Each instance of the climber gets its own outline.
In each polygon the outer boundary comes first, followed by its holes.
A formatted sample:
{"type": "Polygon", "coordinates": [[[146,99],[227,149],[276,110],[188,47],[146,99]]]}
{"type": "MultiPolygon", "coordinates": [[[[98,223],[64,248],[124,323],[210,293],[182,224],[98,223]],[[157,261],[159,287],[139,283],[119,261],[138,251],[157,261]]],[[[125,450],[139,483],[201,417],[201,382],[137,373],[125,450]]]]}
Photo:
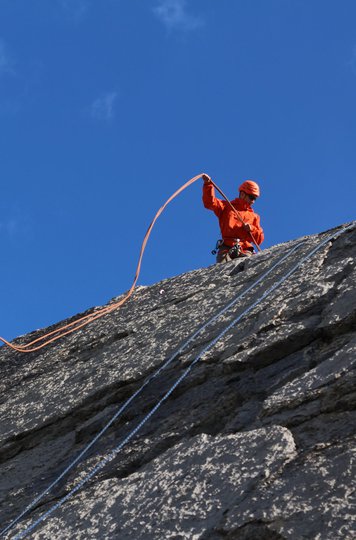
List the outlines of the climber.
{"type": "Polygon", "coordinates": [[[213,252],[216,256],[216,262],[226,262],[234,259],[238,257],[246,257],[252,255],[254,252],[253,242],[256,242],[258,246],[263,242],[264,238],[263,230],[260,224],[260,216],[253,211],[252,206],[255,201],[260,194],[260,189],[256,182],[249,180],[243,182],[239,187],[239,197],[231,201],[232,206],[238,211],[238,215],[233,210],[227,201],[216,198],[214,186],[211,179],[207,174],[203,174],[203,204],[208,209],[213,210],[218,219],[222,237],[217,243],[216,248],[213,252]]]}

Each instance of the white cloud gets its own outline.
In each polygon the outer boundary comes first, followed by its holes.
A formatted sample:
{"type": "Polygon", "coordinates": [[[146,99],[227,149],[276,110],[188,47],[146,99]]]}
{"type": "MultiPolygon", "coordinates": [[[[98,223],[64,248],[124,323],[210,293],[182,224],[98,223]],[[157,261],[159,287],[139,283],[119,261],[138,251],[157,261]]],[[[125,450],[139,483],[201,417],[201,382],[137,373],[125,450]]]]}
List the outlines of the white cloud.
{"type": "Polygon", "coordinates": [[[187,31],[196,29],[204,24],[204,21],[200,18],[187,13],[186,8],[187,0],[160,0],[157,6],[153,8],[153,12],[166,27],[169,30],[178,29],[187,31]]]}
{"type": "Polygon", "coordinates": [[[115,114],[114,105],[118,95],[117,91],[112,91],[104,94],[98,98],[94,100],[91,106],[90,112],[91,118],[102,121],[109,121],[113,119],[115,114]]]}

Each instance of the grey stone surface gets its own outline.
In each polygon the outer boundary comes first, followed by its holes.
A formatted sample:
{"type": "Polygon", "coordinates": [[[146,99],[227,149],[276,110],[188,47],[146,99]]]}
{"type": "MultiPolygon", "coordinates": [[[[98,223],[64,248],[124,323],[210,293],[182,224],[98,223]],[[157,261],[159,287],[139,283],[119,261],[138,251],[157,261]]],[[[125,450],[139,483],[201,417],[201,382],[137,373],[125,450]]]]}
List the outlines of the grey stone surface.
{"type": "MultiPolygon", "coordinates": [[[[195,331],[250,286],[302,240],[303,244],[267,277],[195,337],[108,428],[80,461],[4,536],[10,539],[45,514],[130,433],[201,353],[201,357],[181,383],[127,444],[81,488],[31,531],[31,538],[126,539],[288,539],[347,540],[356,537],[355,461],[356,231],[354,227],[326,245],[260,302],[256,301],[328,235],[330,231],[275,246],[245,261],[236,261],[193,271],[148,287],[139,287],[126,305],[37,353],[22,355],[1,347],[0,502],[2,528],[18,516],[96,436],[120,407],[195,331]],[[218,342],[208,346],[233,320],[254,305],[218,342]]],[[[18,344],[34,339],[49,329],[18,338],[18,344]]]]}

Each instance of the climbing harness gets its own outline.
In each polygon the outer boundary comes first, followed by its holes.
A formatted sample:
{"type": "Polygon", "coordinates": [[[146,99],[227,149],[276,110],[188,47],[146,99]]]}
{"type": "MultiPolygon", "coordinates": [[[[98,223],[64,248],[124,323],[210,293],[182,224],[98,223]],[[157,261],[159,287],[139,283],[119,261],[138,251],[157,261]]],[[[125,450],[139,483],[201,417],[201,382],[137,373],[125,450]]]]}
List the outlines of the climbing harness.
{"type": "Polygon", "coordinates": [[[215,249],[213,249],[211,253],[215,256],[219,251],[225,253],[229,254],[232,260],[233,259],[238,258],[236,257],[242,256],[242,249],[240,244],[239,239],[234,239],[234,245],[230,247],[224,244],[224,240],[220,239],[219,239],[216,244],[215,249]],[[221,250],[222,246],[226,246],[226,250],[221,250]]]}
{"type": "MultiPolygon", "coordinates": [[[[141,247],[135,275],[133,282],[129,290],[123,298],[119,301],[80,318],[35,339],[25,345],[14,345],[4,338],[0,336],[1,341],[15,351],[23,353],[30,353],[41,349],[49,344],[54,342],[80,329],[94,321],[112,312],[122,306],[132,295],[136,286],[140,273],[143,256],[148,240],[155,223],[168,204],[183,191],[203,176],[203,173],[192,178],[184,184],[170,196],[156,214],[148,228],[143,240],[141,247]]],[[[216,189],[227,202],[242,223],[245,224],[243,219],[238,211],[233,206],[221,189],[212,181],[211,182],[216,189]]],[[[250,233],[251,239],[259,251],[262,251],[251,232],[250,233]]]]}
{"type": "MultiPolygon", "coordinates": [[[[329,242],[335,239],[343,233],[352,228],[354,228],[354,224],[350,224],[321,241],[317,246],[304,256],[288,271],[275,283],[266,290],[256,301],[251,304],[219,333],[214,339],[209,342],[206,346],[191,362],[181,375],[163,396],[130,433],[105,457],[70,491],[61,499],[47,511],[24,530],[16,535],[14,540],[19,540],[26,537],[33,530],[43,521],[83,487],[92,477],[108,463],[113,460],[121,450],[138,432],[168,398],[182,381],[186,378],[194,366],[203,356],[207,352],[234,326],[246,315],[250,312],[289,278],[295,272],[318,251],[329,242]]],[[[213,321],[238,301],[235,299],[218,314],[211,319],[196,332],[160,369],[153,375],[147,379],[142,388],[151,380],[157,376],[195,337],[213,321]]],[[[52,487],[63,477],[65,471],[50,487],[31,503],[23,513],[6,527],[2,532],[3,534],[12,528],[49,490],[52,487]]],[[[266,273],[237,298],[240,299],[265,278],[267,273],[266,273]]],[[[296,246],[289,252],[285,255],[284,260],[294,251],[302,245],[302,243],[296,246]]],[[[99,437],[114,420],[114,416],[100,433],[99,437]]],[[[80,458],[93,443],[94,439],[80,455],[80,458]]],[[[141,392],[141,388],[135,393],[135,397],[141,392]]],[[[79,461],[78,457],[73,463],[74,466],[79,461]]],[[[119,410],[115,416],[115,420],[119,414],[119,410]]],[[[275,266],[282,262],[281,259],[275,266]]],[[[267,272],[271,273],[272,269],[267,272]]],[[[99,438],[96,436],[95,441],[99,438]]]]}
{"type": "Polygon", "coordinates": [[[247,257],[253,254],[253,250],[248,252],[244,251],[243,252],[239,239],[234,239],[234,243],[232,246],[226,245],[223,239],[219,239],[216,244],[215,248],[210,252],[214,255],[217,255],[217,262],[227,261],[229,260],[233,260],[237,258],[242,258],[247,257]]]}

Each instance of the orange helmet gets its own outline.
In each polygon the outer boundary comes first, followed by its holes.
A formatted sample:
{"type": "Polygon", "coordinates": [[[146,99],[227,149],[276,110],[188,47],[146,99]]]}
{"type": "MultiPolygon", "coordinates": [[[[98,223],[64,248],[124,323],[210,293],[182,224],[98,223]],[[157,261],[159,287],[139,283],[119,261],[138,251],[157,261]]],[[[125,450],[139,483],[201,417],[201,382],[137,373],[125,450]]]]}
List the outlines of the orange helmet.
{"type": "Polygon", "coordinates": [[[247,180],[242,183],[239,187],[239,191],[243,191],[248,194],[255,195],[253,196],[259,197],[260,195],[260,189],[257,183],[251,180],[247,180]]]}

